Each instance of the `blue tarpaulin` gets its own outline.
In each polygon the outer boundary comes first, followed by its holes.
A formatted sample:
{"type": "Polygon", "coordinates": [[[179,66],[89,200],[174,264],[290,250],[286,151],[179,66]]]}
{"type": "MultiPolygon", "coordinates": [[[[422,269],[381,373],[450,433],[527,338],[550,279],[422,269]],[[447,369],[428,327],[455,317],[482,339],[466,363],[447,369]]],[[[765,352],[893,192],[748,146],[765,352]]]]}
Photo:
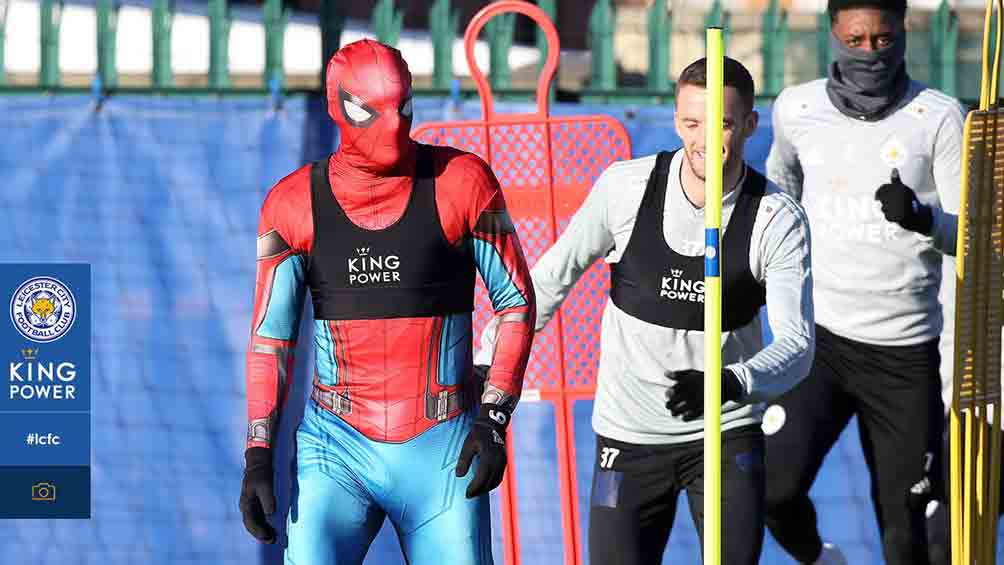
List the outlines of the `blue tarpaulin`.
{"type": "MultiPolygon", "coordinates": [[[[243,529],[237,507],[245,432],[243,357],[250,329],[258,211],[269,186],[302,164],[321,157],[335,146],[334,130],[317,98],[213,97],[119,96],[100,101],[87,96],[14,95],[0,98],[0,164],[5,186],[0,195],[5,227],[0,233],[0,261],[62,261],[91,263],[93,274],[93,346],[92,519],[88,521],[10,521],[0,526],[0,564],[243,564],[275,559],[275,552],[263,551],[243,529]]],[[[561,536],[557,529],[554,433],[548,404],[523,405],[514,424],[524,446],[518,458],[524,564],[558,564],[561,536]]],[[[869,496],[869,481],[853,424],[829,457],[814,491],[825,537],[843,545],[852,564],[880,563],[878,536],[869,496]]],[[[637,156],[676,146],[671,107],[557,105],[555,114],[611,114],[626,124],[637,156]]],[[[699,563],[698,543],[683,499],[665,562],[699,563]]],[[[590,403],[575,407],[581,491],[587,494],[594,446],[589,424],[590,403]]],[[[433,120],[479,117],[480,107],[472,102],[458,107],[441,99],[416,102],[416,125],[433,120]]],[[[386,526],[366,562],[370,564],[400,564],[395,536],[386,526]]],[[[761,170],[770,144],[769,115],[764,111],[760,129],[748,147],[748,159],[761,170]]],[[[788,563],[770,540],[761,563],[788,563]]],[[[283,428],[289,431],[298,411],[295,400],[283,428]]],[[[301,354],[298,373],[301,385],[309,355],[301,354]]],[[[527,106],[500,104],[501,112],[527,106]]]]}

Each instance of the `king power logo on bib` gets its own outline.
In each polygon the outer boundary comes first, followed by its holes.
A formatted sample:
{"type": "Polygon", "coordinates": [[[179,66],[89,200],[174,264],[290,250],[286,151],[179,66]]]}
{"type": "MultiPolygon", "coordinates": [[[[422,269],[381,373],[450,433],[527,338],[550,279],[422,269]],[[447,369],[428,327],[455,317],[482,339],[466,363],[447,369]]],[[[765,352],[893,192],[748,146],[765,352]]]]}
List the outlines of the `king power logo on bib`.
{"type": "Polygon", "coordinates": [[[669,300],[697,303],[704,303],[704,288],[705,284],[703,278],[694,280],[696,279],[687,278],[683,270],[679,269],[671,269],[669,275],[661,277],[660,297],[664,299],[669,300]]]}
{"type": "Polygon", "coordinates": [[[358,247],[356,251],[356,256],[347,259],[347,273],[350,286],[364,286],[378,284],[401,283],[400,272],[401,258],[395,254],[382,255],[377,253],[371,247],[358,247]]]}

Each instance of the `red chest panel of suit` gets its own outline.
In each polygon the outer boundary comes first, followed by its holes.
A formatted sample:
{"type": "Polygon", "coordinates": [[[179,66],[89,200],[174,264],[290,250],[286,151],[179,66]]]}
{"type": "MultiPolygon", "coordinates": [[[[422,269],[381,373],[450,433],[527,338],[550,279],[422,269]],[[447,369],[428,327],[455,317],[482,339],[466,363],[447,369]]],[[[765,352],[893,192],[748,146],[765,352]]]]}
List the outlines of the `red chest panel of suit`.
{"type": "MultiPolygon", "coordinates": [[[[332,337],[338,384],[331,386],[322,384],[315,372],[314,401],[340,417],[370,439],[389,442],[407,441],[439,423],[459,415],[464,407],[464,393],[461,386],[441,386],[437,380],[446,367],[440,366],[444,318],[425,317],[378,320],[328,321],[323,324],[332,337]]],[[[317,355],[328,353],[319,345],[317,355]]]]}

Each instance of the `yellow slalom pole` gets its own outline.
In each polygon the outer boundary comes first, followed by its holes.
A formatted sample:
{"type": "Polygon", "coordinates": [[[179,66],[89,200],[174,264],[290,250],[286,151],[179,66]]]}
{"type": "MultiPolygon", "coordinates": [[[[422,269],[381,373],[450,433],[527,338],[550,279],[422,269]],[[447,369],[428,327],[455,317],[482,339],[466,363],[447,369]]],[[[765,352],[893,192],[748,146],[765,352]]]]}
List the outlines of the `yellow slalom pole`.
{"type": "Polygon", "coordinates": [[[707,33],[707,53],[705,179],[705,222],[706,230],[705,265],[705,299],[704,344],[705,349],[704,446],[704,565],[720,565],[721,525],[721,308],[722,301],[720,242],[722,212],[723,170],[724,45],[721,28],[708,28],[707,33]]]}
{"type": "Polygon", "coordinates": [[[991,60],[991,49],[990,45],[991,29],[991,23],[993,15],[993,9],[994,5],[992,1],[988,0],[986,7],[984,22],[983,39],[983,46],[982,75],[980,94],[980,110],[988,110],[990,102],[989,96],[991,83],[989,79],[991,60]]]}
{"type": "MultiPolygon", "coordinates": [[[[961,404],[961,394],[964,366],[961,351],[962,347],[957,339],[955,346],[955,356],[953,370],[953,395],[950,416],[950,512],[952,565],[965,565],[968,541],[965,536],[964,517],[966,509],[964,502],[968,477],[963,474],[969,468],[968,464],[963,465],[964,460],[968,461],[968,453],[963,446],[963,439],[967,431],[968,411],[963,410],[961,404]]],[[[963,166],[961,172],[960,212],[958,216],[956,260],[956,288],[962,289],[964,284],[969,213],[967,213],[969,196],[969,148],[973,124],[972,115],[968,115],[964,124],[963,166]]],[[[961,304],[961,295],[958,295],[955,316],[956,329],[964,327],[964,309],[961,304]]]]}
{"type": "Polygon", "coordinates": [[[980,109],[967,115],[964,131],[956,268],[957,290],[955,369],[950,420],[951,446],[951,533],[953,565],[988,565],[993,563],[997,530],[998,471],[1000,467],[999,394],[999,352],[996,348],[997,334],[987,341],[988,331],[997,326],[981,327],[1000,316],[1000,304],[992,297],[999,296],[1000,267],[992,255],[999,252],[999,217],[994,215],[1000,194],[984,194],[1000,188],[997,152],[1001,144],[998,122],[1001,112],[997,105],[1004,33],[1004,0],[986,0],[983,34],[982,71],[980,86],[980,109]],[[991,211],[985,216],[978,203],[989,198],[991,211]],[[991,34],[994,21],[997,29],[991,34]]]}
{"type": "Polygon", "coordinates": [[[973,548],[971,554],[975,562],[982,564],[982,557],[986,541],[984,537],[985,531],[984,523],[986,496],[986,487],[985,483],[986,471],[985,465],[987,444],[986,439],[986,427],[984,423],[986,416],[986,408],[984,404],[978,407],[974,413],[974,438],[976,447],[973,478],[975,493],[974,512],[971,525],[973,529],[973,548]]]}
{"type": "Polygon", "coordinates": [[[1000,73],[1002,38],[1002,33],[1004,33],[1004,13],[1002,13],[1002,4],[1000,0],[997,0],[995,16],[996,22],[996,32],[994,52],[991,77],[991,82],[988,95],[988,99],[989,105],[996,105],[998,94],[998,81],[1000,73]]]}
{"type": "Polygon", "coordinates": [[[964,538],[962,547],[963,557],[963,564],[972,565],[972,556],[975,550],[973,546],[974,540],[974,529],[973,518],[975,511],[974,501],[975,497],[975,491],[974,484],[975,478],[973,473],[974,469],[975,453],[974,413],[972,408],[965,411],[965,433],[964,458],[965,464],[964,469],[963,518],[962,525],[964,538]]]}
{"type": "Polygon", "coordinates": [[[960,417],[957,396],[953,401],[950,416],[950,491],[951,557],[951,565],[963,565],[962,538],[962,488],[961,481],[962,477],[961,460],[962,453],[961,446],[961,432],[960,417]]]}
{"type": "Polygon", "coordinates": [[[1000,430],[998,409],[999,405],[995,403],[987,404],[987,413],[983,427],[986,429],[988,455],[985,476],[986,485],[985,489],[984,520],[984,541],[982,563],[994,563],[996,550],[997,529],[998,523],[996,518],[998,509],[997,498],[999,494],[999,472],[1000,468],[999,449],[1000,430]]]}
{"type": "MultiPolygon", "coordinates": [[[[953,396],[950,417],[950,499],[951,549],[952,565],[967,565],[970,541],[966,525],[969,508],[967,503],[969,488],[969,449],[972,445],[970,438],[969,411],[962,408],[961,395],[964,366],[961,345],[956,334],[955,355],[953,373],[953,396]]],[[[966,243],[968,238],[969,220],[968,208],[970,177],[969,163],[970,140],[973,133],[973,118],[970,113],[964,122],[964,140],[962,160],[960,203],[958,222],[956,258],[956,288],[962,289],[965,283],[966,243]]],[[[960,291],[956,297],[955,328],[963,328],[965,323],[960,291]]]]}

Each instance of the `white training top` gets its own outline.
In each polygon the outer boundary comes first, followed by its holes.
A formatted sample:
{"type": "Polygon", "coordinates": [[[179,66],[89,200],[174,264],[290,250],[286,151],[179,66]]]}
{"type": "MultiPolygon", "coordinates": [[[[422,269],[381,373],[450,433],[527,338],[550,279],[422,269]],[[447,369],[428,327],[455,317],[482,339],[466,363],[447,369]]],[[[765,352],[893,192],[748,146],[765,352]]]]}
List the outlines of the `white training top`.
{"type": "Polygon", "coordinates": [[[811,224],[816,321],[842,337],[882,346],[914,345],[938,338],[943,324],[938,296],[942,266],[942,254],[955,255],[959,203],[963,114],[957,100],[913,81],[899,109],[876,123],[856,120],[839,112],[825,93],[826,78],[783,90],[773,106],[773,143],[767,163],[768,177],[796,199],[800,199],[811,224]],[[889,182],[893,167],[898,169],[903,183],[913,189],[921,202],[932,207],[935,222],[930,237],[908,231],[885,219],[874,193],[881,185],[889,182]]]}

